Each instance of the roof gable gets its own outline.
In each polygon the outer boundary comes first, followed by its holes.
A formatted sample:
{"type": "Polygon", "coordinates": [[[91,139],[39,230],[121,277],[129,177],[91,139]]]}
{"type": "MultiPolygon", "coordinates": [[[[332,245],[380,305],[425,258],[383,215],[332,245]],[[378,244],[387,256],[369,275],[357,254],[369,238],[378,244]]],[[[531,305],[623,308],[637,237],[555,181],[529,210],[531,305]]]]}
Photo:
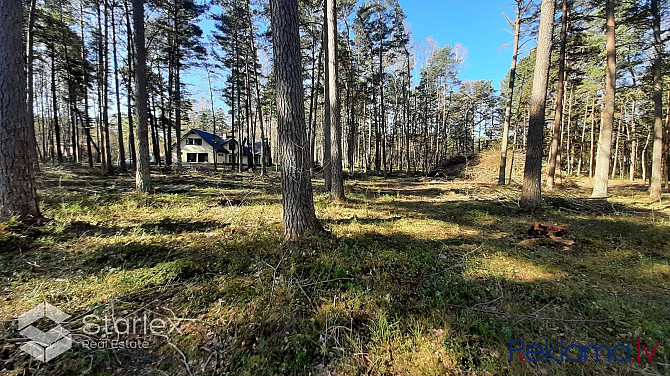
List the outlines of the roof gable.
{"type": "Polygon", "coordinates": [[[225,139],[207,132],[197,129],[192,129],[182,137],[182,140],[186,138],[189,134],[195,134],[202,138],[206,142],[216,150],[219,152],[229,152],[224,146],[230,142],[235,140],[233,136],[225,139]]]}

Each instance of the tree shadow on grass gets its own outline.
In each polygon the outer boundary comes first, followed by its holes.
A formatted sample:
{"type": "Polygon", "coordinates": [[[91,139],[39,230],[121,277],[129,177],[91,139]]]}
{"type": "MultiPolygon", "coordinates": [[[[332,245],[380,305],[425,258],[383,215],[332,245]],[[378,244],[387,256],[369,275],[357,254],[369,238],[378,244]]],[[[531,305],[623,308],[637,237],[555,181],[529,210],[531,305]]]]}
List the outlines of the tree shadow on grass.
{"type": "MultiPolygon", "coordinates": [[[[159,262],[181,261],[182,268],[167,284],[161,283],[115,297],[129,309],[160,305],[170,308],[180,317],[199,317],[198,322],[186,326],[184,333],[172,338],[192,366],[205,364],[212,354],[218,354],[204,367],[207,373],[264,374],[313,374],[320,364],[335,367],[361,351],[373,360],[357,371],[371,371],[375,374],[390,373],[398,360],[382,349],[391,349],[397,356],[418,350],[411,344],[440,329],[446,333],[438,342],[458,361],[456,367],[446,371],[501,372],[539,374],[543,368],[553,374],[588,373],[632,374],[631,365],[613,367],[605,364],[568,365],[542,365],[531,369],[508,362],[506,349],[510,338],[521,338],[537,344],[547,338],[554,342],[564,338],[571,343],[632,343],[632,334],[620,337],[622,333],[636,333],[644,338],[658,338],[654,331],[665,331],[660,314],[646,315],[669,306],[658,290],[647,291],[648,302],[612,298],[610,286],[590,287],[600,278],[589,264],[585,270],[573,270],[571,261],[581,257],[547,244],[529,247],[515,245],[509,237],[501,239],[485,232],[470,238],[421,239],[405,234],[360,233],[346,237],[320,236],[295,244],[278,246],[278,235],[264,232],[207,250],[187,249],[176,251],[174,247],[116,244],[84,259],[90,268],[106,265],[123,268],[149,267],[159,262]],[[546,272],[524,278],[495,267],[514,268],[516,264],[546,272]],[[560,321],[607,318],[608,323],[560,321]],[[580,275],[595,273],[587,279],[580,275]],[[553,253],[564,253],[558,259],[553,253]]],[[[186,373],[180,354],[163,341],[146,350],[116,352],[121,364],[111,364],[119,372],[150,368],[148,360],[157,362],[155,367],[169,373],[186,373]]],[[[67,354],[62,363],[70,368],[46,365],[52,375],[66,374],[84,363],[103,373],[111,352],[97,353],[79,349],[67,354]]],[[[624,223],[624,231],[652,230],[642,224],[624,223]]],[[[618,254],[601,254],[610,263],[615,263],[618,254]]],[[[658,361],[668,358],[668,350],[659,349],[658,361]]],[[[613,224],[604,232],[607,237],[617,233],[613,224]]],[[[605,219],[589,226],[604,226],[605,219]]]]}

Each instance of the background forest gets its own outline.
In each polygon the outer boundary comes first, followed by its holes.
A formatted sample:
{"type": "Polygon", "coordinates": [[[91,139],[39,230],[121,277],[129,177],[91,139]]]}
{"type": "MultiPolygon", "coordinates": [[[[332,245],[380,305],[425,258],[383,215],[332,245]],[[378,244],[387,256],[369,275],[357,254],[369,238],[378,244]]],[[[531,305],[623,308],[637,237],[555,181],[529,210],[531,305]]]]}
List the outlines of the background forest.
{"type": "MultiPolygon", "coordinates": [[[[665,0],[513,0],[500,10],[509,30],[510,69],[502,81],[465,79],[468,65],[492,63],[469,59],[466,46],[414,38],[405,0],[0,0],[0,375],[670,375],[670,63],[670,2],[665,0]],[[232,156],[249,155],[226,163],[198,163],[181,152],[183,135],[194,128],[211,133],[215,155],[217,138],[240,141],[232,156]],[[141,317],[170,321],[167,332],[133,332],[110,328],[108,317],[129,321],[141,317]],[[573,344],[560,355],[577,361],[556,362],[512,349],[515,340],[548,346],[573,344]],[[26,322],[25,315],[46,302],[65,313],[26,322]],[[64,339],[72,345],[47,361],[48,347],[64,339]],[[52,330],[41,343],[30,336],[52,330]],[[118,340],[147,346],[118,347],[118,340]]],[[[473,11],[470,15],[479,29],[490,27],[473,11]]]]}

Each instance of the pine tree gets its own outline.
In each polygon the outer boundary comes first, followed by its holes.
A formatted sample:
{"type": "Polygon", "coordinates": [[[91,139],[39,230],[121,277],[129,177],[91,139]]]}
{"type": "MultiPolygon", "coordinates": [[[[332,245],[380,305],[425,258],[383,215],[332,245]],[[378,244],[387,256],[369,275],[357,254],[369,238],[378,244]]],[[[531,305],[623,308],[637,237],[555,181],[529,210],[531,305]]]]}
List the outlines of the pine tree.
{"type": "Polygon", "coordinates": [[[601,127],[598,143],[598,149],[594,176],[595,180],[592,197],[600,198],[607,197],[610,166],[610,162],[612,141],[612,134],[614,122],[616,79],[616,52],[615,29],[615,9],[614,0],[607,0],[605,7],[606,11],[607,41],[606,52],[607,50],[605,92],[603,96],[604,102],[601,127]]]}
{"type": "Polygon", "coordinates": [[[270,0],[277,91],[278,129],[280,145],[284,232],[286,239],[297,239],[317,230],[320,228],[314,209],[312,186],[309,170],[309,158],[305,128],[304,96],[302,82],[300,60],[301,62],[298,7],[297,0],[270,0]]]}
{"type": "Polygon", "coordinates": [[[31,133],[27,117],[26,104],[26,80],[23,69],[24,65],[23,56],[22,29],[22,3],[17,0],[1,0],[0,5],[0,71],[0,86],[2,90],[0,99],[0,220],[8,220],[13,217],[20,219],[39,219],[41,215],[38,205],[34,174],[31,133]]]}
{"type": "Polygon", "coordinates": [[[543,131],[545,124],[545,113],[548,77],[551,57],[553,29],[554,25],[555,0],[543,0],[541,4],[541,15],[535,66],[532,94],[530,108],[530,119],[528,128],[526,158],[520,206],[527,210],[533,210],[541,207],[541,176],[543,143],[543,131]]]}

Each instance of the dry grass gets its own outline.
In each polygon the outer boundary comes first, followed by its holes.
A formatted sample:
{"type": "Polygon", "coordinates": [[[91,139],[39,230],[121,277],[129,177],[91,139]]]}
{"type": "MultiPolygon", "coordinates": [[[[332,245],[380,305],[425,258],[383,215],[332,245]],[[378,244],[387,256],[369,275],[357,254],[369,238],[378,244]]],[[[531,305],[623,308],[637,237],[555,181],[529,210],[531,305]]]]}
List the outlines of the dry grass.
{"type": "MultiPolygon", "coordinates": [[[[188,193],[134,194],[131,175],[105,178],[80,169],[45,169],[41,178],[42,208],[54,221],[42,227],[27,227],[19,223],[0,223],[0,371],[7,375],[222,374],[257,375],[292,374],[334,375],[551,374],[670,374],[670,211],[667,203],[647,199],[640,185],[615,181],[610,207],[588,206],[588,180],[576,179],[569,188],[547,194],[545,210],[532,216],[517,212],[517,187],[496,187],[487,179],[446,181],[420,178],[369,178],[347,181],[348,202],[334,203],[317,191],[315,208],[329,232],[293,245],[282,242],[280,191],[276,174],[264,179],[245,174],[191,172],[182,176],[158,175],[158,187],[189,187],[188,193]],[[131,312],[158,312],[196,320],[182,323],[182,333],[166,338],[150,338],[151,346],[145,350],[92,351],[78,346],[47,365],[38,363],[19,351],[18,335],[14,317],[45,299],[76,317],[114,307],[131,312]],[[509,339],[520,338],[533,343],[565,341],[581,344],[660,343],[654,361],[639,364],[595,362],[562,364],[509,362],[509,339]],[[536,222],[564,224],[575,245],[570,247],[544,239],[527,239],[526,229],[536,222]]],[[[486,174],[492,167],[484,163],[479,174],[486,174]]],[[[75,333],[80,329],[73,320],[68,327],[75,333]]]]}

